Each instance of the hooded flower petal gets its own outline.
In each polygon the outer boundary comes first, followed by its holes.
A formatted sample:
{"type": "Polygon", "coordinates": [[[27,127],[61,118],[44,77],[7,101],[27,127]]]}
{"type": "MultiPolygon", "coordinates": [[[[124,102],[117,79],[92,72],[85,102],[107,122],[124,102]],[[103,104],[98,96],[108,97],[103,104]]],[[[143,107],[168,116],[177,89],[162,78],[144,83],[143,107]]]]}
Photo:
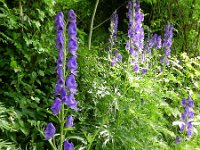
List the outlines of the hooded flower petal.
{"type": "Polygon", "coordinates": [[[69,10],[68,14],[68,18],[70,22],[75,22],[76,20],[76,15],[74,11],[75,10],[69,10]]]}
{"type": "Polygon", "coordinates": [[[58,114],[60,110],[62,105],[62,100],[61,102],[60,98],[56,98],[54,101],[54,102],[51,107],[51,109],[54,115],[57,115],[58,114]]]}
{"type": "Polygon", "coordinates": [[[76,39],[70,39],[68,43],[68,48],[71,54],[75,56],[76,56],[76,52],[78,48],[78,45],[76,39]]]}
{"type": "Polygon", "coordinates": [[[66,80],[66,86],[67,86],[71,93],[76,93],[77,89],[77,84],[75,80],[75,76],[71,74],[71,75],[68,76],[66,80]]]}
{"type": "Polygon", "coordinates": [[[76,72],[78,71],[76,71],[78,67],[77,63],[76,58],[75,56],[71,56],[68,60],[68,65],[67,63],[68,67],[68,68],[72,74],[76,75],[76,72]]]}
{"type": "Polygon", "coordinates": [[[74,96],[75,95],[71,93],[65,97],[63,101],[64,101],[64,103],[70,107],[70,108],[74,110],[78,110],[77,106],[77,102],[74,96]]]}
{"type": "Polygon", "coordinates": [[[68,140],[65,140],[64,143],[64,150],[74,150],[74,146],[72,142],[71,144],[68,140]]]}
{"type": "Polygon", "coordinates": [[[69,128],[73,127],[73,118],[70,114],[70,116],[68,116],[65,126],[65,127],[69,128]]]}
{"type": "Polygon", "coordinates": [[[56,131],[56,130],[53,124],[52,123],[48,123],[48,125],[46,127],[45,132],[44,130],[45,136],[45,140],[47,140],[51,139],[54,135],[56,131]]]}

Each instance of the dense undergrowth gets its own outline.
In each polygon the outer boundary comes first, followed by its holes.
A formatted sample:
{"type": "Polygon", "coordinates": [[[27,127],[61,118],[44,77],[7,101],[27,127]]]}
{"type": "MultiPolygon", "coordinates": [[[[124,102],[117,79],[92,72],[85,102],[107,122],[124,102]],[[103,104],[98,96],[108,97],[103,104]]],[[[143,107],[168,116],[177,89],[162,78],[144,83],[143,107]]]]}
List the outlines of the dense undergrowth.
{"type": "MultiPolygon", "coordinates": [[[[52,115],[50,108],[54,99],[54,88],[56,81],[55,65],[57,54],[55,43],[54,17],[57,12],[61,10],[67,10],[73,7],[77,9],[78,31],[78,39],[79,47],[77,52],[78,72],[77,78],[78,90],[76,97],[78,104],[79,111],[68,110],[74,117],[74,126],[73,130],[69,130],[66,137],[75,144],[75,149],[118,150],[167,149],[188,150],[199,149],[200,141],[200,136],[198,132],[200,131],[200,110],[199,106],[200,102],[200,66],[199,43],[195,40],[199,38],[199,26],[195,24],[190,27],[191,22],[195,22],[199,19],[196,11],[199,7],[197,2],[191,1],[194,5],[194,10],[191,14],[190,9],[186,9],[185,14],[194,15],[190,21],[176,19],[177,15],[170,15],[170,20],[174,25],[174,34],[173,43],[169,59],[170,65],[164,65],[160,63],[160,58],[164,53],[164,49],[155,52],[149,61],[149,68],[145,74],[133,72],[133,68],[129,63],[129,53],[125,48],[127,37],[127,30],[119,32],[116,41],[116,47],[122,56],[122,61],[117,63],[112,68],[111,63],[111,59],[107,49],[110,44],[106,38],[110,36],[104,32],[105,28],[99,28],[93,36],[93,44],[90,51],[87,46],[87,24],[91,15],[92,9],[87,10],[87,7],[93,5],[93,2],[81,1],[80,4],[85,7],[81,10],[78,2],[66,2],[60,1],[56,3],[48,0],[34,2],[33,5],[24,1],[15,1],[9,4],[6,1],[0,0],[1,4],[0,27],[0,39],[1,43],[0,48],[1,53],[0,58],[0,87],[0,149],[9,149],[13,150],[21,149],[40,150],[50,148],[50,144],[45,140],[44,130],[47,122],[57,123],[58,121],[56,117],[52,115]],[[181,114],[184,110],[181,105],[183,97],[187,98],[189,94],[194,102],[193,134],[191,138],[187,138],[187,134],[179,130],[179,123],[181,114]],[[176,140],[177,135],[182,138],[181,144],[177,144],[176,140]],[[89,12],[82,15],[85,20],[81,19],[81,11],[85,12],[89,12]],[[185,30],[181,30],[181,27],[185,27],[185,30]],[[160,67],[163,67],[163,71],[160,71],[160,67]]],[[[167,11],[156,16],[154,11],[152,14],[156,18],[151,18],[152,24],[152,33],[157,33],[164,34],[162,25],[167,24],[164,19],[158,18],[169,16],[167,11]]],[[[159,8],[165,7],[159,1],[142,1],[145,5],[140,4],[142,8],[151,4],[155,11],[159,8]]],[[[186,7],[189,1],[174,3],[170,1],[172,4],[171,13],[177,7],[180,11],[186,7]]],[[[100,14],[96,17],[97,22],[101,19],[100,14]]],[[[145,21],[149,17],[148,12],[145,21]]],[[[55,126],[59,129],[58,125],[55,126]]]]}

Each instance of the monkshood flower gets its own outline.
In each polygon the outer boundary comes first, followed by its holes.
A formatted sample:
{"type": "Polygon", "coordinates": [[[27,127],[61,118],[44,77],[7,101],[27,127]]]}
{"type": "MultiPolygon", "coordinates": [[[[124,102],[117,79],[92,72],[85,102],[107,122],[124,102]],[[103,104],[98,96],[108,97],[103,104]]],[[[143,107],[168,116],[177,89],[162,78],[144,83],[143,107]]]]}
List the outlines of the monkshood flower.
{"type": "Polygon", "coordinates": [[[60,98],[59,97],[61,94],[62,89],[64,88],[64,84],[65,84],[63,71],[64,59],[64,26],[65,26],[64,21],[64,16],[62,12],[59,12],[56,17],[55,19],[56,35],[56,46],[58,50],[58,58],[56,62],[56,68],[57,78],[58,78],[54,89],[55,93],[54,95],[58,97],[54,100],[54,101],[51,107],[51,109],[54,115],[57,115],[60,111],[62,104],[62,102],[60,98]]]}
{"type": "Polygon", "coordinates": [[[132,7],[132,1],[129,1],[127,6],[128,12],[128,18],[129,20],[128,27],[130,30],[133,26],[133,20],[132,16],[133,18],[132,12],[133,14],[132,7]]]}
{"type": "Polygon", "coordinates": [[[160,49],[162,46],[162,41],[161,36],[157,36],[156,43],[156,48],[160,49]]]}
{"type": "Polygon", "coordinates": [[[71,93],[69,94],[66,96],[65,96],[63,100],[64,104],[65,104],[70,107],[70,108],[74,110],[78,110],[77,106],[77,102],[74,96],[75,95],[71,93]]]}
{"type": "Polygon", "coordinates": [[[163,43],[162,47],[164,48],[165,58],[166,62],[165,60],[166,65],[169,65],[169,61],[168,59],[170,55],[171,51],[172,40],[173,36],[173,27],[171,23],[169,26],[165,26],[164,29],[164,36],[163,43]]]}
{"type": "Polygon", "coordinates": [[[133,69],[135,73],[138,73],[139,71],[139,64],[138,66],[137,61],[134,65],[134,68],[133,69]]]}
{"type": "Polygon", "coordinates": [[[187,132],[187,136],[190,137],[192,136],[192,127],[193,129],[192,123],[194,116],[194,110],[193,112],[194,103],[190,96],[189,95],[187,99],[185,98],[182,99],[182,107],[184,108],[184,112],[181,115],[181,122],[183,123],[179,124],[180,131],[182,131],[186,130],[187,132]]]}
{"type": "Polygon", "coordinates": [[[68,60],[68,64],[67,65],[69,70],[71,74],[76,75],[77,75],[77,67],[78,69],[76,58],[75,56],[71,56],[68,60]]]}
{"type": "Polygon", "coordinates": [[[51,107],[51,109],[54,115],[57,115],[59,112],[61,108],[62,104],[62,102],[60,98],[56,98],[54,102],[51,107]]]}
{"type": "Polygon", "coordinates": [[[129,18],[128,27],[128,34],[129,40],[127,40],[126,47],[125,46],[126,50],[131,54],[129,55],[133,55],[134,51],[133,39],[134,35],[134,24],[133,19],[134,21],[133,15],[134,17],[133,7],[132,1],[129,1],[127,6],[128,10],[128,20],[129,18]]]}
{"type": "Polygon", "coordinates": [[[53,124],[52,123],[48,123],[44,132],[45,134],[45,140],[47,140],[51,139],[54,135],[56,131],[56,130],[53,124]]]}
{"type": "Polygon", "coordinates": [[[57,30],[59,30],[63,31],[64,29],[64,25],[65,27],[64,22],[64,16],[62,12],[59,12],[56,17],[55,20],[55,26],[57,30]]]}
{"type": "Polygon", "coordinates": [[[144,68],[142,70],[142,74],[146,74],[147,70],[148,69],[144,68]]]}
{"type": "Polygon", "coordinates": [[[67,120],[65,124],[65,127],[69,128],[73,127],[73,117],[71,115],[67,117],[67,120]]]}
{"type": "Polygon", "coordinates": [[[118,60],[117,60],[116,56],[113,56],[112,52],[113,54],[114,52],[114,55],[116,55],[117,52],[118,54],[118,50],[116,50],[112,51],[113,48],[115,45],[115,43],[117,39],[117,35],[118,21],[118,14],[115,12],[117,11],[115,11],[112,16],[111,19],[111,23],[110,32],[111,30],[110,41],[111,45],[109,49],[112,50],[110,51],[109,52],[109,59],[111,55],[112,59],[111,57],[111,66],[113,67],[118,60]]]}
{"type": "Polygon", "coordinates": [[[148,53],[151,55],[151,51],[154,47],[154,49],[158,49],[162,48],[162,43],[161,36],[156,35],[158,34],[153,34],[153,35],[149,41],[150,42],[146,42],[148,43],[147,48],[148,53]]]}
{"type": "Polygon", "coordinates": [[[77,36],[76,16],[75,12],[72,10],[71,9],[68,13],[68,21],[69,19],[68,32],[69,40],[68,45],[68,49],[70,53],[72,56],[69,57],[67,64],[69,70],[71,74],[66,78],[66,86],[69,92],[67,96],[66,94],[63,99],[64,104],[68,105],[71,109],[78,110],[77,106],[77,102],[74,96],[74,95],[77,91],[77,85],[75,77],[77,74],[78,65],[77,64],[77,56],[76,52],[78,48],[77,40],[76,36],[77,36]]]}
{"type": "Polygon", "coordinates": [[[75,78],[76,77],[72,74],[68,76],[66,80],[66,85],[71,93],[76,93],[77,89],[77,84],[75,78]]]}
{"type": "Polygon", "coordinates": [[[126,44],[126,49],[129,53],[134,59],[133,68],[133,69],[137,74],[139,71],[139,60],[142,59],[138,57],[141,57],[143,48],[144,46],[144,30],[142,26],[142,22],[144,21],[144,15],[141,11],[140,9],[140,5],[139,0],[135,0],[133,4],[132,1],[129,1],[127,6],[128,10],[128,17],[129,21],[128,26],[128,36],[129,38],[126,44]]]}
{"type": "Polygon", "coordinates": [[[117,63],[122,62],[122,55],[117,51],[119,50],[115,50],[113,51],[114,55],[111,61],[111,65],[112,67],[117,63]]]}
{"type": "Polygon", "coordinates": [[[64,150],[74,150],[74,146],[72,142],[71,144],[68,140],[65,140],[64,143],[64,150]]]}
{"type": "Polygon", "coordinates": [[[112,32],[111,39],[112,37],[113,41],[116,41],[117,36],[118,22],[118,15],[115,11],[111,18],[111,25],[112,27],[110,28],[113,28],[113,31],[110,32],[112,32]]]}
{"type": "Polygon", "coordinates": [[[78,48],[77,40],[76,38],[77,32],[76,19],[76,15],[74,11],[72,10],[71,9],[68,13],[68,18],[69,22],[68,29],[69,40],[68,45],[69,52],[74,56],[76,56],[76,52],[78,48]]]}
{"type": "Polygon", "coordinates": [[[135,18],[134,26],[135,34],[133,38],[134,43],[137,49],[140,53],[142,52],[144,45],[143,47],[144,39],[144,30],[142,26],[142,22],[144,21],[144,15],[141,11],[140,9],[140,5],[139,0],[136,0],[135,7],[134,6],[135,12],[134,20],[135,18]]]}

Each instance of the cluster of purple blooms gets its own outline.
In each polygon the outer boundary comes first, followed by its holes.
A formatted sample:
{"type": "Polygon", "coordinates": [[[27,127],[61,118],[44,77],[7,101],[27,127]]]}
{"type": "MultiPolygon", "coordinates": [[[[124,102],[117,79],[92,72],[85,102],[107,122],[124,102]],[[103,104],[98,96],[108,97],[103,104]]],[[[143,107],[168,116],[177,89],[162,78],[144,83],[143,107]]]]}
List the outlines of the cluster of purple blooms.
{"type": "MultiPolygon", "coordinates": [[[[187,132],[187,136],[189,139],[192,135],[193,131],[193,127],[192,122],[194,117],[194,113],[193,109],[194,105],[194,101],[192,100],[190,96],[189,95],[187,99],[185,98],[182,99],[182,106],[184,109],[184,111],[181,115],[181,123],[179,124],[179,128],[181,132],[187,131],[185,132],[187,132]]],[[[177,144],[179,144],[181,142],[181,138],[177,136],[176,139],[177,144]]]]}
{"type": "Polygon", "coordinates": [[[144,45],[143,46],[144,40],[144,30],[142,26],[142,22],[144,21],[144,15],[141,11],[140,9],[140,5],[139,0],[135,0],[133,4],[130,0],[128,3],[128,7],[127,5],[128,11],[128,17],[129,21],[128,26],[128,35],[129,39],[126,44],[126,50],[129,51],[130,55],[134,57],[133,62],[133,69],[137,74],[139,71],[139,67],[138,63],[139,57],[142,53],[142,52],[144,45]]]}
{"type": "MultiPolygon", "coordinates": [[[[117,31],[118,27],[118,15],[115,11],[111,18],[111,53],[112,51],[112,47],[114,46],[117,39],[117,35],[118,29],[117,31]]],[[[111,60],[111,65],[112,67],[117,63],[122,61],[122,56],[116,48],[113,52],[113,56],[114,55],[111,60]]]]}
{"type": "Polygon", "coordinates": [[[117,49],[113,51],[114,55],[111,61],[111,66],[113,67],[117,62],[121,62],[122,60],[122,56],[118,51],[117,49]]]}
{"type": "MultiPolygon", "coordinates": [[[[55,94],[54,94],[56,97],[51,107],[52,113],[56,116],[61,110],[62,105],[64,104],[74,110],[78,110],[77,106],[77,102],[74,95],[76,94],[77,90],[77,84],[75,78],[77,74],[77,67],[78,69],[76,57],[77,58],[76,52],[78,48],[77,40],[76,35],[77,37],[76,13],[72,10],[71,9],[68,13],[68,22],[69,20],[68,29],[69,40],[68,43],[68,48],[69,52],[71,55],[68,60],[67,65],[68,69],[70,73],[66,80],[65,79],[65,74],[66,74],[65,70],[66,52],[64,46],[64,30],[65,26],[64,21],[64,16],[62,12],[58,13],[55,19],[56,35],[56,46],[58,50],[58,58],[56,64],[57,81],[56,83],[55,90],[55,94]]],[[[53,124],[54,123],[48,123],[48,124],[44,132],[45,134],[45,140],[47,140],[51,139],[54,135],[56,131],[56,129],[53,124]]],[[[71,115],[66,118],[65,128],[66,127],[68,128],[73,127],[73,118],[71,115]]],[[[74,145],[67,140],[65,140],[64,143],[64,150],[72,150],[74,149],[74,145]]]]}
{"type": "MultiPolygon", "coordinates": [[[[118,26],[118,22],[119,18],[117,12],[114,12],[111,18],[111,28],[112,32],[111,30],[112,34],[111,37],[113,40],[115,42],[117,38],[118,26]]],[[[114,42],[113,45],[115,44],[114,42]]]]}
{"type": "Polygon", "coordinates": [[[149,41],[147,43],[148,47],[147,45],[147,50],[150,55],[151,55],[151,51],[153,48],[156,49],[161,49],[162,47],[162,41],[161,36],[156,35],[158,34],[153,34],[153,35],[149,41]]]}
{"type": "Polygon", "coordinates": [[[164,36],[163,43],[162,47],[165,49],[164,53],[165,51],[165,56],[162,57],[160,61],[161,62],[163,63],[164,62],[167,64],[165,65],[169,65],[169,60],[168,58],[170,57],[171,49],[173,34],[173,25],[171,24],[169,25],[164,27],[164,36]]]}

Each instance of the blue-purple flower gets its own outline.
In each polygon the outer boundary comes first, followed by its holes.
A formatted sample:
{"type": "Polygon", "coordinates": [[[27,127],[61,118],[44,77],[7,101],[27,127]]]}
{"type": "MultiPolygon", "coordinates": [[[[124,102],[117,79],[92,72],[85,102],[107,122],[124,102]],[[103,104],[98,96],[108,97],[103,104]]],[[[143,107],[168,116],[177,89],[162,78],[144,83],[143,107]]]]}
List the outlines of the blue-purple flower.
{"type": "Polygon", "coordinates": [[[74,110],[78,110],[77,106],[77,102],[74,96],[75,95],[71,93],[69,94],[68,95],[64,97],[63,102],[67,105],[72,109],[74,110]]]}
{"type": "Polygon", "coordinates": [[[45,136],[45,140],[47,140],[51,139],[54,135],[56,131],[55,127],[54,127],[53,123],[48,123],[44,132],[45,136]]]}
{"type": "Polygon", "coordinates": [[[55,19],[55,25],[57,30],[64,30],[64,16],[62,12],[58,12],[58,13],[55,19]]]}
{"type": "Polygon", "coordinates": [[[68,140],[65,140],[64,143],[64,150],[74,150],[74,146],[72,142],[71,144],[68,140]]]}
{"type": "Polygon", "coordinates": [[[77,73],[77,67],[78,69],[77,61],[75,56],[71,56],[68,60],[68,64],[67,65],[69,70],[71,74],[76,75],[77,73]]]}
{"type": "Polygon", "coordinates": [[[68,47],[69,51],[72,55],[76,56],[76,52],[78,48],[78,45],[76,39],[71,38],[68,43],[68,47]]]}
{"type": "Polygon", "coordinates": [[[144,68],[142,70],[142,74],[146,74],[147,70],[148,69],[144,68]]]}
{"type": "Polygon", "coordinates": [[[187,132],[187,136],[190,137],[192,136],[192,130],[193,126],[192,125],[192,121],[194,117],[194,112],[192,108],[194,107],[194,103],[190,96],[189,95],[187,99],[185,98],[182,99],[182,107],[184,108],[184,112],[181,115],[181,122],[183,122],[179,124],[180,131],[182,131],[186,130],[187,132]]]}
{"type": "Polygon", "coordinates": [[[166,59],[166,65],[169,65],[169,61],[168,58],[170,57],[171,53],[171,49],[173,34],[173,27],[171,23],[169,26],[165,26],[164,29],[164,36],[162,48],[163,46],[164,50],[164,51],[166,59]]]}
{"type": "Polygon", "coordinates": [[[182,138],[178,136],[176,136],[176,144],[180,144],[182,142],[182,138]]]}
{"type": "Polygon", "coordinates": [[[53,103],[51,107],[51,109],[54,115],[57,115],[59,112],[61,108],[62,104],[62,102],[60,98],[56,98],[53,103]]]}
{"type": "Polygon", "coordinates": [[[118,50],[115,50],[113,51],[114,55],[111,60],[111,64],[112,68],[116,63],[118,63],[122,61],[122,56],[119,52],[118,50]]]}
{"type": "Polygon", "coordinates": [[[137,63],[135,63],[134,66],[134,72],[137,73],[139,72],[139,67],[137,63]]]}
{"type": "Polygon", "coordinates": [[[67,117],[67,120],[65,124],[65,127],[69,128],[73,127],[73,117],[71,115],[67,117]]]}
{"type": "Polygon", "coordinates": [[[76,15],[74,11],[72,10],[71,9],[68,13],[68,21],[69,19],[68,30],[69,39],[68,46],[69,51],[72,55],[76,56],[76,52],[78,48],[77,39],[76,37],[77,33],[76,19],[76,15]]]}
{"type": "Polygon", "coordinates": [[[75,78],[76,77],[72,74],[68,76],[66,80],[66,85],[70,92],[72,93],[76,93],[77,89],[77,84],[75,78]]]}

